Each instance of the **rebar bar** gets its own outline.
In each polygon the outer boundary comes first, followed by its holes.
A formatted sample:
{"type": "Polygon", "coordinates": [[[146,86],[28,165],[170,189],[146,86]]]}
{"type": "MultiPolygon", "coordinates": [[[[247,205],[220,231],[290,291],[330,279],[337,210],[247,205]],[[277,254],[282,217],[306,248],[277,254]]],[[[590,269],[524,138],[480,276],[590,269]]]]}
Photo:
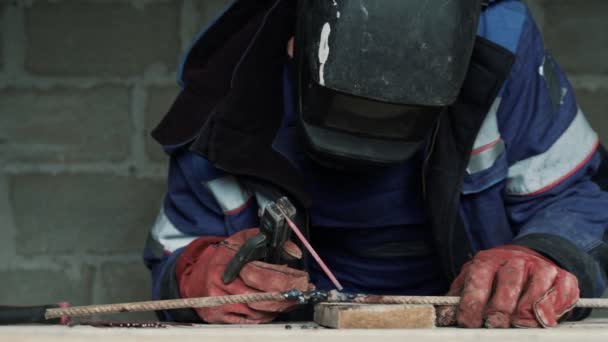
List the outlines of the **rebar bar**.
{"type": "MultiPolygon", "coordinates": [[[[458,305],[461,297],[433,296],[385,296],[350,294],[346,294],[335,291],[326,293],[319,291],[312,293],[302,293],[298,291],[289,291],[287,292],[275,292],[194,298],[138,302],[61,308],[47,309],[45,316],[46,319],[68,316],[69,317],[131,312],[166,310],[186,308],[194,308],[211,307],[230,304],[276,301],[295,300],[303,303],[315,297],[324,302],[347,303],[382,304],[434,305],[438,306],[451,305],[458,305]]],[[[608,299],[581,299],[577,302],[576,307],[583,308],[608,309],[608,299]]]]}
{"type": "Polygon", "coordinates": [[[263,293],[208,297],[179,299],[138,302],[97,305],[82,306],[54,309],[46,309],[45,318],[48,319],[66,316],[72,317],[129,312],[167,310],[185,308],[211,307],[229,304],[247,303],[267,301],[283,301],[286,299],[284,293],[274,292],[263,293]]]}

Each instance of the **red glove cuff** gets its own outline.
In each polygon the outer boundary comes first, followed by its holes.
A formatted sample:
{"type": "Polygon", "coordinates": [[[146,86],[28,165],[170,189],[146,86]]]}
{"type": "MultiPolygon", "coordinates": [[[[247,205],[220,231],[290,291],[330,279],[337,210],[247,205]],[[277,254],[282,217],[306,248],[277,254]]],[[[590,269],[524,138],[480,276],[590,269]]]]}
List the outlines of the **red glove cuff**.
{"type": "Polygon", "coordinates": [[[534,250],[527,247],[516,245],[502,245],[504,246],[499,246],[492,249],[494,249],[513,250],[533,255],[545,261],[555,265],[559,267],[554,261],[548,258],[534,250]]]}

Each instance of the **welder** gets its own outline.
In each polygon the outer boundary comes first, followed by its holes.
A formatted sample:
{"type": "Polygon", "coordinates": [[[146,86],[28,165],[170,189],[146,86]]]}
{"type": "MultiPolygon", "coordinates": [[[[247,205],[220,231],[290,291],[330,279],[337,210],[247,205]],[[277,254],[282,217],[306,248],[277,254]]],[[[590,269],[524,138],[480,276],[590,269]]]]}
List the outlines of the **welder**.
{"type": "MultiPolygon", "coordinates": [[[[153,275],[154,299],[165,299],[276,291],[334,288],[332,282],[296,243],[286,241],[279,263],[248,259],[227,282],[224,276],[228,264],[250,239],[259,235],[260,218],[267,204],[286,196],[296,207],[295,220],[348,293],[463,296],[453,323],[468,328],[550,327],[565,319],[582,319],[590,312],[571,308],[579,297],[600,297],[605,290],[608,261],[608,201],[605,152],[579,106],[565,74],[543,44],[542,37],[527,7],[519,0],[298,0],[241,0],[235,2],[195,40],[179,69],[180,93],[153,135],[170,157],[167,193],[143,255],[153,275]]],[[[297,305],[291,302],[270,302],[162,312],[162,319],[214,323],[264,323],[283,318],[297,305]]]]}

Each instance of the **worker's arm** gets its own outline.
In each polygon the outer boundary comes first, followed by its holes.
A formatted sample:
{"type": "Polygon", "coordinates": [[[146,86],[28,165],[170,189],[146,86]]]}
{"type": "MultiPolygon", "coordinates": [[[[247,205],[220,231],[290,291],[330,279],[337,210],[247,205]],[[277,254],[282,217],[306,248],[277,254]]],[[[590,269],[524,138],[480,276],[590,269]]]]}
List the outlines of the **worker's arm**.
{"type": "MultiPolygon", "coordinates": [[[[240,271],[235,279],[226,285],[222,280],[222,276],[229,262],[245,241],[257,234],[257,229],[250,229],[259,225],[258,212],[258,198],[235,178],[214,168],[203,158],[185,150],[178,150],[172,152],[168,182],[168,191],[160,214],[151,231],[145,254],[147,263],[152,271],[154,299],[171,299],[275,291],[285,291],[295,288],[304,291],[308,289],[308,273],[283,266],[257,262],[248,263],[240,271]]],[[[164,320],[218,323],[258,323],[269,322],[280,313],[291,309],[295,303],[277,303],[240,304],[223,307],[194,310],[189,309],[165,311],[162,315],[164,320]]],[[[285,246],[287,260],[301,257],[301,251],[289,241],[285,246]]]]}
{"type": "Polygon", "coordinates": [[[606,260],[607,245],[605,240],[608,223],[608,196],[594,180],[604,159],[599,150],[599,138],[586,119],[575,98],[573,89],[557,63],[544,48],[541,36],[530,17],[524,26],[513,75],[506,87],[501,110],[498,115],[499,125],[505,143],[509,166],[504,193],[505,206],[513,229],[516,234],[514,243],[540,252],[577,277],[583,298],[601,296],[606,286],[605,275],[601,262],[606,260]]]}
{"type": "MultiPolygon", "coordinates": [[[[245,192],[234,178],[224,174],[214,168],[201,158],[183,148],[170,151],[170,163],[167,181],[167,191],[161,209],[155,222],[151,229],[144,253],[145,262],[153,273],[153,299],[171,299],[180,297],[179,288],[175,274],[175,267],[184,249],[193,242],[201,238],[210,238],[209,243],[220,241],[242,229],[258,226],[257,205],[251,193],[245,192]]],[[[169,320],[186,321],[198,319],[193,310],[177,310],[163,313],[163,318],[169,320]]]]}
{"type": "MultiPolygon", "coordinates": [[[[519,11],[524,15],[511,17],[508,33],[519,36],[504,35],[504,41],[517,37],[517,43],[514,49],[516,60],[508,80],[502,90],[495,124],[504,146],[502,158],[508,165],[501,184],[504,206],[514,238],[506,244],[480,252],[464,267],[452,286],[450,294],[463,296],[457,315],[458,324],[468,327],[552,326],[561,318],[567,317],[577,297],[600,297],[606,286],[606,265],[608,245],[605,240],[608,223],[608,195],[594,181],[604,157],[598,152],[599,143],[598,136],[589,125],[576,102],[572,87],[557,63],[545,49],[540,32],[522,4],[509,3],[502,6],[510,11],[519,11]],[[514,23],[523,18],[520,31],[514,23]]],[[[575,311],[571,318],[582,318],[585,311],[575,311]]]]}

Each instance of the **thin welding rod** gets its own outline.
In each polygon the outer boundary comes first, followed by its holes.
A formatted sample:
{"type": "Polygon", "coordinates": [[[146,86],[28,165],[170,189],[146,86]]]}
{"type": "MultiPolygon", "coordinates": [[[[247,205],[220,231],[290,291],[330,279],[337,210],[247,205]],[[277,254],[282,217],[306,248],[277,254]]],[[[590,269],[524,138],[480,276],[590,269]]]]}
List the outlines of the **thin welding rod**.
{"type": "Polygon", "coordinates": [[[328,267],[314,249],[306,239],[299,229],[294,223],[284,212],[280,206],[277,206],[283,216],[286,220],[293,231],[308,251],[319,265],[324,272],[339,291],[343,291],[343,287],[328,267]]]}

